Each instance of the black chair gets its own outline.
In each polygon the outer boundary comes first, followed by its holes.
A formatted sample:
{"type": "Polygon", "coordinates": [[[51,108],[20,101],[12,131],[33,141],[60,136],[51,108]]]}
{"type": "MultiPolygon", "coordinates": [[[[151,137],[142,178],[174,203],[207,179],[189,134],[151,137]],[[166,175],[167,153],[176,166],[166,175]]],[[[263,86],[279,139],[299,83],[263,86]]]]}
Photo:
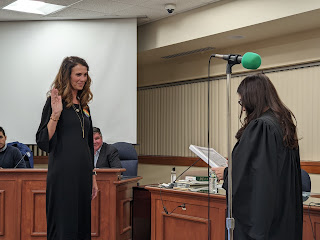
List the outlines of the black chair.
{"type": "Polygon", "coordinates": [[[302,191],[304,192],[302,196],[303,202],[307,200],[309,198],[309,194],[311,191],[311,182],[309,174],[305,171],[305,170],[301,169],[301,173],[302,187],[302,191]]]}
{"type": "Polygon", "coordinates": [[[137,176],[138,162],[138,157],[135,149],[132,144],[125,142],[118,142],[113,144],[112,145],[117,149],[119,153],[119,157],[123,168],[127,169],[125,170],[127,171],[123,172],[123,176],[137,176]]]}
{"type": "Polygon", "coordinates": [[[311,190],[311,180],[309,175],[305,170],[301,169],[301,173],[302,187],[302,191],[306,192],[310,192],[311,190]]]}

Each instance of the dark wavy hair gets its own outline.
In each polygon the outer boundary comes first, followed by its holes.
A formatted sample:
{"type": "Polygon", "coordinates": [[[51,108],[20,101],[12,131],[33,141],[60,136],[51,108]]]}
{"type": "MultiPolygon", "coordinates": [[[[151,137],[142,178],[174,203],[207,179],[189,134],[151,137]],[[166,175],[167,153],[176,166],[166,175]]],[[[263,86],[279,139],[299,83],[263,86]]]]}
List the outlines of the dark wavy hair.
{"type": "MultiPolygon", "coordinates": [[[[240,84],[237,91],[241,98],[242,106],[245,108],[246,116],[243,123],[242,121],[242,127],[238,131],[235,137],[239,140],[244,131],[251,121],[260,117],[267,109],[271,109],[281,126],[283,131],[283,141],[285,146],[291,149],[298,149],[298,141],[296,129],[296,119],[294,115],[285,105],[280,99],[276,90],[274,86],[268,77],[264,74],[259,73],[259,74],[252,75],[245,78],[240,84]]],[[[241,119],[243,113],[243,109],[241,109],[240,118],[241,119]]]]}
{"type": "MultiPolygon", "coordinates": [[[[68,108],[72,106],[73,102],[72,89],[70,78],[71,76],[72,68],[77,65],[81,65],[86,67],[89,72],[89,67],[87,63],[84,59],[75,56],[71,56],[65,58],[62,63],[54,81],[51,86],[51,89],[56,88],[64,101],[65,101],[68,108]]],[[[90,89],[91,84],[92,80],[88,74],[86,83],[81,91],[78,91],[78,97],[80,101],[82,108],[87,108],[88,104],[92,99],[93,95],[90,89]]],[[[50,90],[47,95],[50,96],[50,90]]]]}

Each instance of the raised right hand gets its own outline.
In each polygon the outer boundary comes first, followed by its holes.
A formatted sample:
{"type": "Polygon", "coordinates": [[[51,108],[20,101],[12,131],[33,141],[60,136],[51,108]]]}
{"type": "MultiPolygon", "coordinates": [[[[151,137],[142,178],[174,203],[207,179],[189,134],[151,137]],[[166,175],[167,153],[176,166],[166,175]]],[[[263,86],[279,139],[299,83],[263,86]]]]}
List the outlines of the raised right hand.
{"type": "Polygon", "coordinates": [[[51,90],[51,101],[52,115],[57,119],[59,119],[60,116],[63,108],[62,103],[62,99],[60,95],[58,95],[58,90],[54,88],[54,89],[51,90]]]}

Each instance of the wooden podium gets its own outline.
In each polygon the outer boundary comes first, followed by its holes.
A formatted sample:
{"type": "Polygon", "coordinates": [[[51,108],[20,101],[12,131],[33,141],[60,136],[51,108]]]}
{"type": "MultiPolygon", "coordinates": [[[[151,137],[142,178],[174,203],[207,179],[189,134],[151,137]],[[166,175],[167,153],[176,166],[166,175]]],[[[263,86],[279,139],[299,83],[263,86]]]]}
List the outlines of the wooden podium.
{"type": "MultiPolygon", "coordinates": [[[[0,169],[0,240],[30,240],[28,239],[46,240],[46,183],[47,169],[0,169]]],[[[132,197],[132,187],[137,185],[137,182],[143,177],[137,177],[120,180],[121,174],[126,169],[97,169],[97,182],[99,190],[98,195],[92,202],[92,214],[91,218],[92,224],[92,239],[111,240],[117,239],[118,240],[131,239],[132,231],[131,215],[132,197]]]]}
{"type": "Polygon", "coordinates": [[[208,194],[168,189],[161,189],[157,187],[144,187],[151,192],[151,240],[164,240],[168,239],[183,240],[208,240],[208,228],[210,228],[210,240],[219,240],[224,239],[225,233],[225,226],[226,206],[225,195],[210,194],[210,220],[208,220],[208,194]],[[163,204],[169,213],[167,215],[163,209],[163,208],[163,204]],[[185,210],[178,206],[185,203],[185,210]],[[177,209],[170,214],[175,208],[177,209]]]}

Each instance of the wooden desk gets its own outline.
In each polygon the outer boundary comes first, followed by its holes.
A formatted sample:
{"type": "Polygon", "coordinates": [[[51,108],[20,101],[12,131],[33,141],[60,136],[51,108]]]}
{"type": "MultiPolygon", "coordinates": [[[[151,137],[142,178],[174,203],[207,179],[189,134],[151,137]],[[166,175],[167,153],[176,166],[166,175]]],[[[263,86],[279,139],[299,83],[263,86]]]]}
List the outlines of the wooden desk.
{"type": "Polygon", "coordinates": [[[208,194],[174,190],[170,189],[162,189],[154,187],[146,187],[151,193],[151,240],[164,240],[168,239],[183,240],[208,240],[208,231],[210,227],[210,240],[224,240],[225,232],[226,200],[224,195],[210,195],[210,222],[208,219],[208,194]],[[181,204],[185,204],[186,211],[179,207],[171,214],[166,214],[163,209],[163,203],[169,213],[175,208],[181,204]]]}
{"type": "Polygon", "coordinates": [[[304,202],[303,211],[304,209],[303,222],[303,240],[314,240],[313,233],[315,236],[315,240],[320,240],[320,195],[318,194],[311,194],[308,199],[304,202]],[[315,204],[319,204],[316,207],[315,204]],[[312,230],[313,227],[313,232],[312,230]]]}
{"type": "MultiPolygon", "coordinates": [[[[168,239],[183,240],[208,240],[208,228],[211,227],[210,236],[210,240],[221,240],[225,238],[226,199],[224,195],[210,195],[210,222],[208,219],[208,194],[174,190],[170,189],[162,189],[155,187],[146,186],[145,188],[151,192],[151,240],[164,240],[168,239]],[[179,206],[172,214],[168,215],[163,211],[163,205],[166,207],[169,213],[176,207],[184,203],[186,206],[186,210],[182,210],[179,206]]],[[[308,202],[314,202],[320,204],[320,198],[311,197],[304,203],[303,210],[303,240],[313,240],[312,225],[316,240],[320,240],[320,206],[311,206],[309,210],[308,202]]]]}
{"type": "MultiPolygon", "coordinates": [[[[46,222],[45,203],[46,183],[47,169],[0,169],[0,240],[27,240],[31,239],[46,240],[46,222]]],[[[121,173],[126,169],[97,169],[97,181],[99,189],[97,198],[92,201],[92,239],[102,240],[127,239],[131,239],[132,232],[131,221],[132,189],[142,177],[119,180],[121,173]]]]}

